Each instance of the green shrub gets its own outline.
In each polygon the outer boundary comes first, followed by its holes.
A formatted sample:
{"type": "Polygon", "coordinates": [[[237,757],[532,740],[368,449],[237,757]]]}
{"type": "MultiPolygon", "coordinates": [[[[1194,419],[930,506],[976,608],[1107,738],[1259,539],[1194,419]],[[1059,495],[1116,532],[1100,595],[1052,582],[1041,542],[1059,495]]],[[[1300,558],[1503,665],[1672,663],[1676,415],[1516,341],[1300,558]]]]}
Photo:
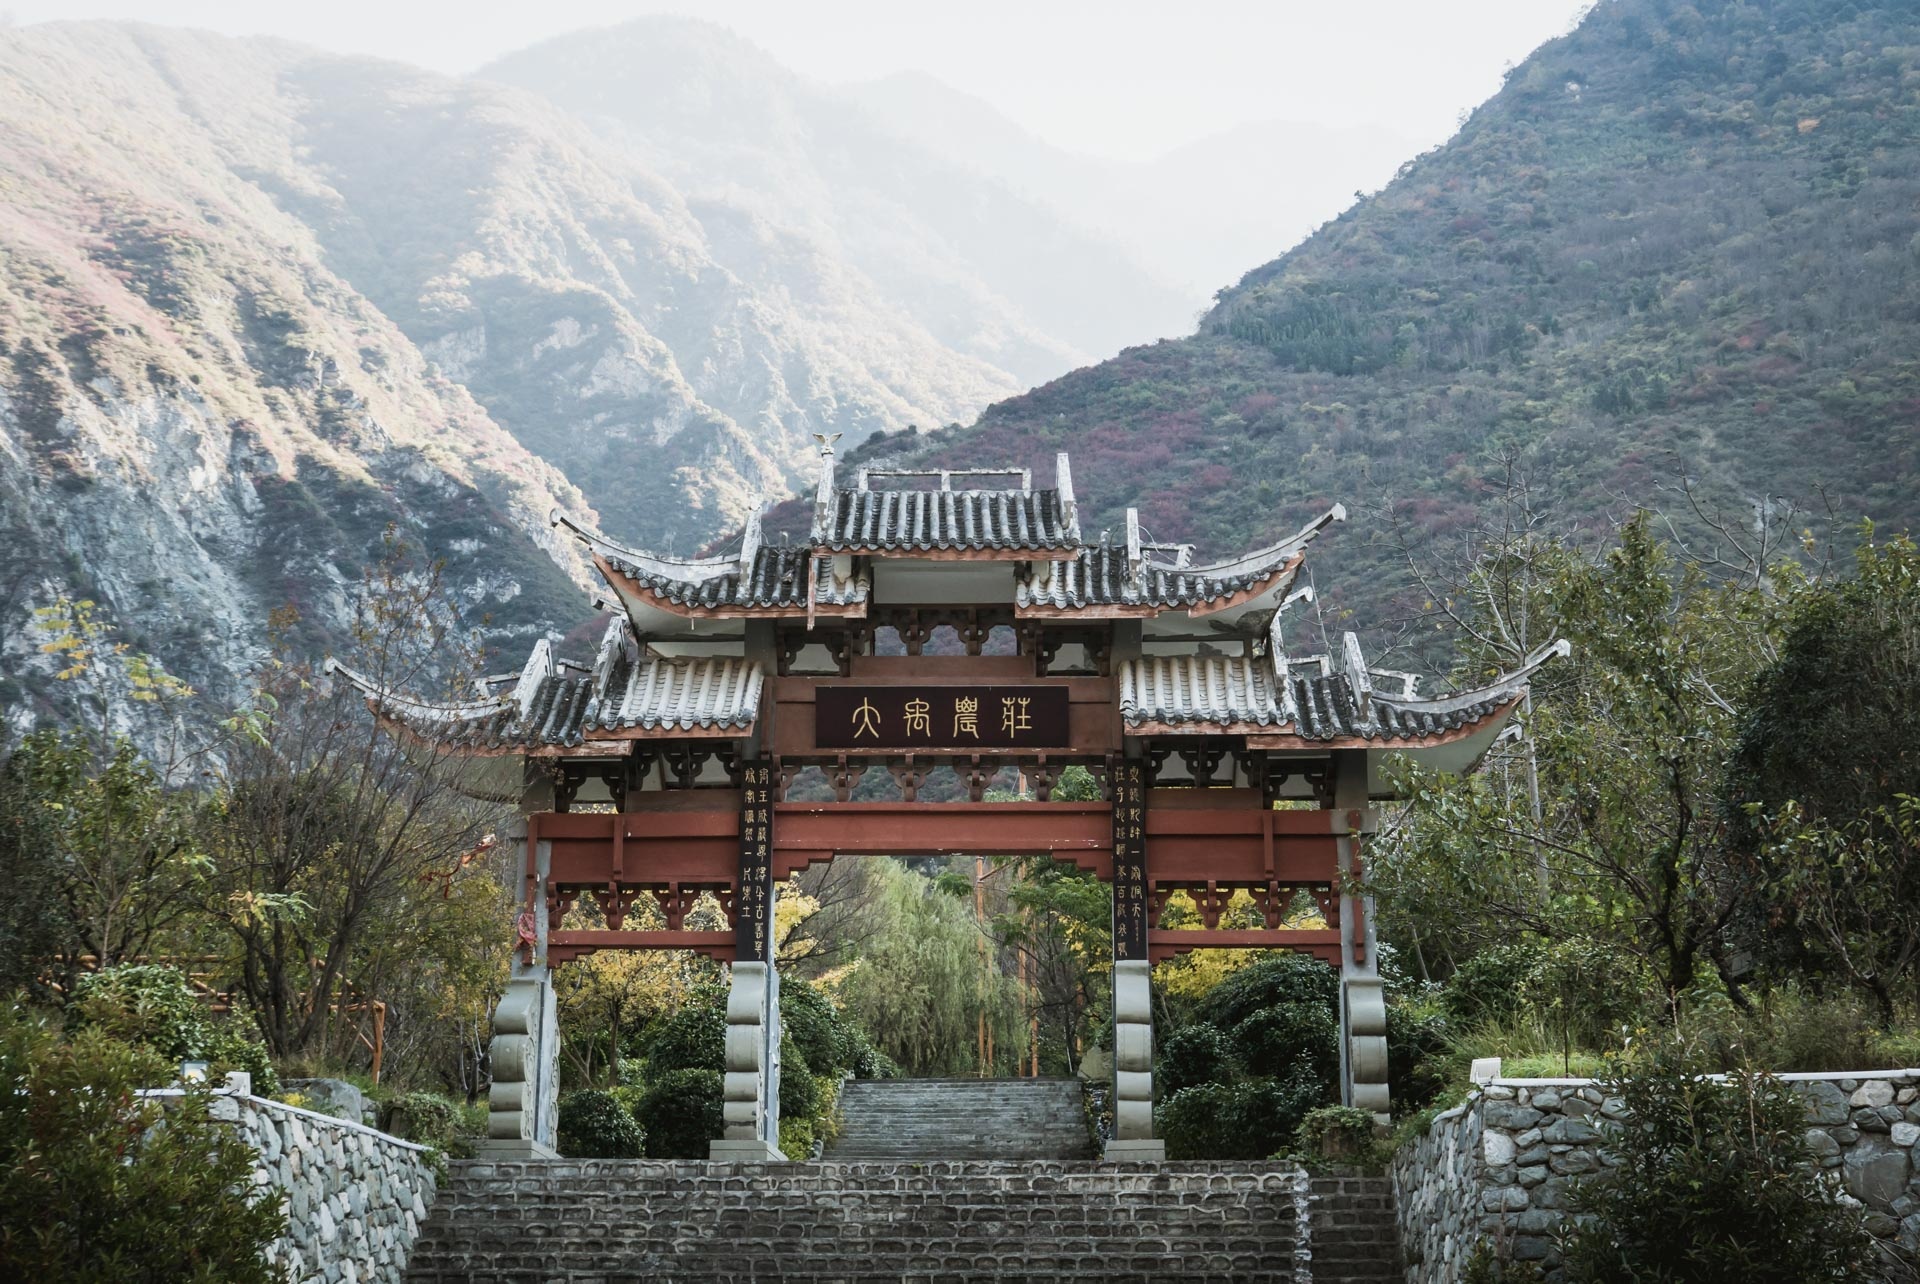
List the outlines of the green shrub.
{"type": "Polygon", "coordinates": [[[789,1057],[783,1050],[779,1079],[779,1108],[781,1118],[812,1118],[820,1114],[823,1098],[819,1079],[807,1070],[805,1062],[796,1056],[789,1057]]]}
{"type": "Polygon", "coordinates": [[[1322,1085],[1305,1076],[1285,1079],[1259,1078],[1228,1084],[1203,1084],[1183,1089],[1163,1103],[1156,1113],[1156,1130],[1166,1143],[1169,1159],[1263,1159],[1288,1146],[1306,1113],[1322,1102],[1322,1085]]]}
{"type": "Polygon", "coordinates": [[[1546,1278],[1540,1266],[1532,1262],[1502,1260],[1488,1243],[1481,1242],[1467,1262],[1460,1284],[1544,1284],[1546,1278]]]}
{"type": "Polygon", "coordinates": [[[1611,943],[1575,939],[1555,942],[1539,950],[1536,966],[1521,984],[1520,1001],[1561,1037],[1563,1048],[1618,1046],[1623,1027],[1631,1028],[1639,1014],[1648,985],[1643,964],[1629,952],[1611,943]]]}
{"type": "Polygon", "coordinates": [[[1257,1010],[1235,1026],[1229,1036],[1230,1047],[1242,1068],[1252,1076],[1291,1076],[1297,1073],[1309,1077],[1328,1093],[1338,1085],[1339,1049],[1338,1017],[1327,1006],[1315,1003],[1288,1002],[1257,1010]]]}
{"type": "Polygon", "coordinates": [[[660,1022],[650,1032],[646,1042],[647,1078],[655,1081],[668,1072],[694,1069],[718,1072],[724,1070],[725,1022],[725,993],[702,993],[660,1022]]]}
{"type": "Polygon", "coordinates": [[[1807,1142],[1805,1104],[1787,1085],[1769,1075],[1738,1070],[1721,1081],[1696,1075],[1685,1050],[1665,1047],[1630,1072],[1603,1080],[1604,1091],[1623,1100],[1633,1125],[1610,1129],[1607,1142],[1619,1164],[1571,1189],[1569,1207],[1579,1218],[1564,1241],[1567,1278],[1575,1284],[1614,1284],[1618,1281],[1684,1279],[1690,1284],[1816,1284],[1873,1278],[1874,1249],[1859,1212],[1843,1205],[1837,1185],[1816,1168],[1807,1142]]]}
{"type": "Polygon", "coordinates": [[[782,1117],[779,1131],[779,1149],[791,1160],[799,1161],[808,1159],[811,1155],[815,1141],[815,1132],[812,1122],[806,1119],[782,1117]]]}
{"type": "Polygon", "coordinates": [[[117,1040],[148,1047],[170,1063],[202,1058],[214,1035],[209,1012],[190,987],[187,976],[171,966],[152,964],[124,964],[84,975],[74,985],[74,1006],[79,1024],[100,1029],[117,1040]]]}
{"type": "Polygon", "coordinates": [[[1441,990],[1441,1002],[1446,1015],[1457,1023],[1465,1025],[1487,1020],[1505,1020],[1518,1012],[1526,1002],[1525,988],[1543,962],[1546,951],[1537,943],[1523,942],[1487,949],[1460,964],[1441,990]]]}
{"type": "Polygon", "coordinates": [[[780,984],[780,1007],[784,1037],[790,1038],[811,1072],[835,1079],[853,1067],[857,1048],[853,1032],[825,994],[815,986],[803,980],[783,978],[780,984]]]}
{"type": "Polygon", "coordinates": [[[452,1151],[456,1137],[459,1107],[448,1099],[429,1092],[410,1092],[394,1098],[385,1103],[380,1115],[382,1128],[390,1134],[444,1151],[452,1151]]]}
{"type": "Polygon", "coordinates": [[[851,1071],[856,1078],[867,1079],[888,1079],[901,1077],[902,1071],[898,1064],[891,1058],[871,1045],[864,1034],[856,1030],[851,1071]]]}
{"type": "Polygon", "coordinates": [[[252,1186],[254,1152],[232,1129],[209,1119],[209,1094],[199,1089],[173,1100],[161,1128],[162,1105],[136,1097],[136,1090],[173,1077],[173,1060],[119,1041],[97,1028],[79,1030],[68,1040],[15,1010],[0,1012],[0,1248],[0,1278],[90,1284],[268,1284],[280,1277],[264,1263],[262,1252],[287,1227],[280,1194],[252,1186]]]}
{"type": "Polygon", "coordinates": [[[253,1095],[272,1096],[280,1090],[279,1077],[266,1046],[248,1034],[228,1024],[216,1027],[199,1054],[209,1062],[210,1076],[215,1083],[223,1082],[227,1071],[241,1071],[250,1074],[253,1095]]]}
{"type": "Polygon", "coordinates": [[[656,1159],[707,1159],[710,1142],[722,1136],[722,1075],[715,1071],[693,1068],[668,1071],[648,1088],[636,1113],[646,1137],[646,1155],[656,1159]]]}
{"type": "Polygon", "coordinates": [[[1453,1050],[1448,1038],[1448,1027],[1445,1018],[1405,1003],[1390,1003],[1386,1009],[1389,1080],[1391,1100],[1396,1115],[1420,1111],[1437,1098],[1446,1087],[1448,1060],[1453,1050]]]}
{"type": "Polygon", "coordinates": [[[1186,1025],[1172,1032],[1157,1052],[1155,1068],[1155,1086],[1163,1098],[1171,1097],[1186,1088],[1209,1083],[1225,1083],[1233,1078],[1233,1055],[1225,1034],[1211,1024],[1201,1022],[1186,1025]]]}
{"type": "Polygon", "coordinates": [[[1337,1013],[1338,981],[1332,969],[1317,960],[1300,955],[1282,954],[1262,959],[1227,976],[1195,1004],[1194,1019],[1228,1032],[1259,1010],[1285,1004],[1306,1004],[1324,1006],[1329,1013],[1337,1013]]]}
{"type": "Polygon", "coordinates": [[[211,1083],[220,1084],[228,1071],[239,1070],[252,1074],[254,1093],[267,1096],[278,1092],[279,1078],[264,1045],[232,1021],[216,1022],[183,973],[171,966],[155,964],[122,964],[82,976],[74,986],[73,1018],[77,1026],[95,1028],[121,1041],[148,1047],[171,1064],[164,1081],[176,1079],[178,1063],[188,1060],[207,1061],[211,1083]]]}
{"type": "Polygon", "coordinates": [[[566,1094],[558,1101],[557,1144],[562,1154],[571,1158],[640,1158],[645,1151],[646,1136],[640,1125],[613,1093],[592,1088],[566,1094]]]}
{"type": "Polygon", "coordinates": [[[1375,1145],[1375,1124],[1372,1112],[1347,1106],[1329,1105],[1314,1108],[1306,1113],[1295,1132],[1294,1149],[1301,1155],[1319,1159],[1360,1161],[1369,1157],[1375,1145]]]}

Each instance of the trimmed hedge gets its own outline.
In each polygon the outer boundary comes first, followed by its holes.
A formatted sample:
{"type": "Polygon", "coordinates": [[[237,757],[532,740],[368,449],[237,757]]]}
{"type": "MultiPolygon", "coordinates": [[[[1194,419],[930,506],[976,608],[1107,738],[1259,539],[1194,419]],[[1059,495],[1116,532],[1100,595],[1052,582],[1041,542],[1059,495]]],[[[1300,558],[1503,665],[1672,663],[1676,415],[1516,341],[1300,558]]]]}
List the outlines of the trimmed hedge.
{"type": "Polygon", "coordinates": [[[649,1086],[634,1113],[645,1133],[646,1157],[657,1159],[707,1159],[710,1142],[720,1138],[723,1130],[722,1099],[723,1076],[717,1071],[690,1068],[670,1071],[649,1086]]]}
{"type": "Polygon", "coordinates": [[[558,1147],[563,1155],[572,1158],[640,1158],[645,1152],[646,1133],[613,1093],[586,1088],[566,1095],[559,1100],[557,1127],[558,1147]]]}

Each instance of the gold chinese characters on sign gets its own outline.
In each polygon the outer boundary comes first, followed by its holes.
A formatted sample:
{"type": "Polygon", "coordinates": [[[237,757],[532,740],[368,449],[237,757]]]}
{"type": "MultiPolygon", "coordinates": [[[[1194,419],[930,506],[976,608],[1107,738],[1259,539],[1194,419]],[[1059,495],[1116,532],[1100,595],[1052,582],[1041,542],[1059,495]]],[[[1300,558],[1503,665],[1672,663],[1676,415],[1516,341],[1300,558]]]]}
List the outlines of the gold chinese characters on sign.
{"type": "Polygon", "coordinates": [[[822,685],[815,690],[816,743],[823,748],[870,749],[1059,749],[1071,745],[1069,691],[1064,685],[968,687],[822,685]]]}
{"type": "Polygon", "coordinates": [[[734,906],[735,956],[738,961],[771,961],[772,877],[772,853],[773,773],[770,764],[763,760],[747,760],[742,767],[742,808],[740,822],[739,882],[734,906]]]}
{"type": "Polygon", "coordinates": [[[1149,932],[1151,916],[1145,859],[1145,786],[1143,765],[1136,760],[1119,763],[1113,774],[1111,788],[1113,827],[1113,881],[1114,903],[1113,939],[1114,957],[1121,960],[1148,958],[1149,932]]]}

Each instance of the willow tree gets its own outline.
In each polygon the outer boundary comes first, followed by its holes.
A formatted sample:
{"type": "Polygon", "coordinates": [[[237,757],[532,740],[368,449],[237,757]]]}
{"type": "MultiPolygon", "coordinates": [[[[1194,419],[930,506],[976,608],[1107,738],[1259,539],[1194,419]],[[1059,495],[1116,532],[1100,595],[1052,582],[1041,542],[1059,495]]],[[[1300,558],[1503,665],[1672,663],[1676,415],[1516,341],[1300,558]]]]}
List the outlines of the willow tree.
{"type": "Polygon", "coordinates": [[[981,1070],[974,1050],[983,1015],[993,1031],[996,1047],[1022,1047],[1024,1019],[1016,987],[1000,973],[969,902],[944,892],[936,882],[890,860],[873,864],[877,890],[869,908],[875,923],[859,955],[838,983],[838,995],[847,1014],[869,1032],[875,1046],[913,1075],[951,1074],[981,1070]]]}

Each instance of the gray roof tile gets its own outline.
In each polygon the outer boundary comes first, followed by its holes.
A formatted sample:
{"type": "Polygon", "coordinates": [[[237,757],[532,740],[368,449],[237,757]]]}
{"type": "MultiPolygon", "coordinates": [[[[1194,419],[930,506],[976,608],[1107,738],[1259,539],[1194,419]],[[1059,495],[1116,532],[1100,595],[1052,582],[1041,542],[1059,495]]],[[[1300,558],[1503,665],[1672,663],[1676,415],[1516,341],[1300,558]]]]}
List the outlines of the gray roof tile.
{"type": "Polygon", "coordinates": [[[672,659],[643,656],[636,661],[618,653],[605,670],[604,689],[597,690],[593,674],[558,670],[533,678],[497,700],[439,707],[393,696],[339,665],[333,669],[366,693],[375,708],[423,738],[448,746],[480,750],[578,746],[588,739],[634,730],[669,732],[749,730],[757,717],[764,676],[762,668],[739,657],[672,659]]]}
{"type": "Polygon", "coordinates": [[[1081,546],[1077,519],[1056,489],[960,490],[916,490],[835,488],[810,536],[814,546],[837,551],[919,552],[965,550],[1065,550],[1081,546]]]}
{"type": "Polygon", "coordinates": [[[1119,673],[1121,714],[1130,727],[1150,723],[1204,730],[1207,725],[1272,728],[1274,732],[1319,741],[1350,738],[1385,741],[1411,740],[1448,733],[1479,722],[1505,706],[1524,689],[1523,679],[1488,689],[1473,699],[1401,700],[1372,695],[1364,708],[1350,679],[1343,673],[1289,673],[1283,693],[1272,663],[1264,658],[1183,655],[1146,657],[1123,663],[1119,673]]]}
{"type": "MultiPolygon", "coordinates": [[[[810,547],[763,546],[756,551],[749,573],[730,572],[696,580],[679,578],[613,553],[603,555],[610,567],[675,605],[692,608],[727,609],[772,609],[804,607],[813,551],[810,547]]],[[[838,582],[824,572],[817,577],[814,599],[821,606],[850,606],[867,600],[870,580],[863,574],[838,582]]]]}

